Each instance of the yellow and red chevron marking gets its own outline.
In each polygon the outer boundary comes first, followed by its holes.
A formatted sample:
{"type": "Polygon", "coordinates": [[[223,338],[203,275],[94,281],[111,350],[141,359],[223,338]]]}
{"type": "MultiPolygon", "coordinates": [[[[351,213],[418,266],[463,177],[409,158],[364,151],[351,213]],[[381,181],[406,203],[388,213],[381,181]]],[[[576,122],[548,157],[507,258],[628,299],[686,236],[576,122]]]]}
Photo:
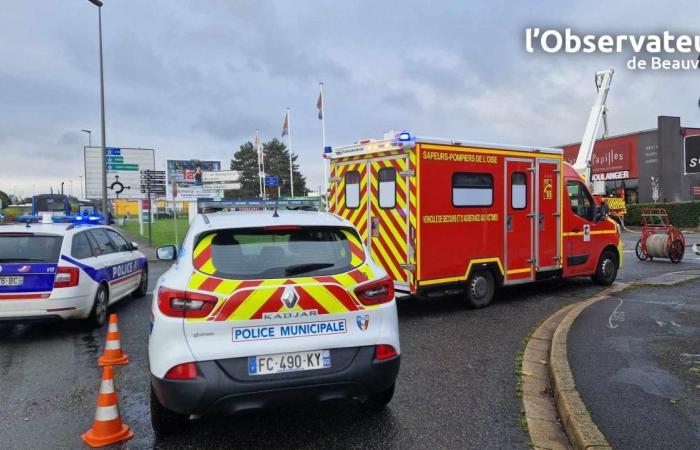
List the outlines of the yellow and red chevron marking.
{"type": "Polygon", "coordinates": [[[407,186],[406,179],[398,174],[406,169],[406,158],[395,158],[383,160],[372,161],[371,168],[371,214],[373,218],[379,218],[379,236],[372,237],[371,248],[371,253],[376,262],[383,266],[392,279],[401,282],[407,281],[405,271],[399,266],[407,262],[407,217],[408,213],[407,196],[407,186]],[[383,168],[394,168],[396,172],[396,203],[394,208],[388,209],[379,208],[378,199],[379,171],[383,168]]]}
{"type": "Polygon", "coordinates": [[[366,243],[368,234],[368,225],[367,210],[368,194],[367,165],[364,161],[354,163],[346,164],[336,166],[336,177],[340,179],[335,185],[336,190],[334,212],[344,218],[350,221],[358,230],[362,238],[366,243]],[[346,204],[345,197],[346,184],[345,181],[346,174],[353,171],[358,172],[360,179],[360,203],[358,208],[348,208],[346,204]]]}
{"type": "MultiPolygon", "coordinates": [[[[409,154],[409,170],[414,171],[414,176],[409,177],[409,222],[410,226],[413,231],[414,246],[417,245],[416,239],[417,233],[417,183],[416,185],[417,176],[416,151],[411,151],[409,154]]],[[[414,292],[417,286],[416,279],[416,272],[409,272],[409,281],[411,292],[414,292]]],[[[412,264],[416,267],[416,259],[415,248],[414,251],[409,257],[409,263],[412,264]]]]}
{"type": "Polygon", "coordinates": [[[351,254],[351,266],[355,267],[359,267],[363,263],[365,258],[365,254],[362,245],[355,234],[347,230],[341,230],[344,236],[346,237],[351,254]]]}
{"type": "Polygon", "coordinates": [[[318,314],[333,314],[374,308],[362,305],[355,296],[353,291],[354,287],[375,277],[369,265],[365,264],[347,273],[329,276],[295,278],[290,279],[248,280],[227,280],[206,275],[195,271],[190,278],[188,289],[194,291],[202,291],[216,295],[218,301],[211,314],[206,318],[186,319],[190,321],[228,321],[261,319],[266,312],[285,312],[311,310],[316,310],[318,314]],[[288,309],[280,299],[285,287],[289,285],[294,286],[301,297],[293,309],[288,309]]]}

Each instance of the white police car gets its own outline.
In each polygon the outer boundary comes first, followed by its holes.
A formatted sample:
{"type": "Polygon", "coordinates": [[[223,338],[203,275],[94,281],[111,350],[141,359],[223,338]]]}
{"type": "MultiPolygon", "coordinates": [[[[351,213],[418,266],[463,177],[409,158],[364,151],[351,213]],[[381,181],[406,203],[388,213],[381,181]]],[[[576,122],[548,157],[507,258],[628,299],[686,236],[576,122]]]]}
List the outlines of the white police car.
{"type": "Polygon", "coordinates": [[[303,211],[282,211],[277,218],[270,211],[200,214],[190,226],[179,253],[171,246],[158,248],[159,259],[176,259],[175,264],[161,277],[155,289],[152,310],[153,322],[149,345],[152,426],[158,435],[166,434],[185,422],[188,417],[219,413],[227,414],[300,400],[315,401],[356,398],[369,405],[380,407],[391,401],[400,361],[399,334],[393,284],[382,269],[372,261],[352,224],[334,214],[303,211]]]}
{"type": "Polygon", "coordinates": [[[31,223],[26,224],[0,225],[0,320],[65,319],[87,319],[95,326],[100,326],[106,322],[108,305],[132,294],[138,297],[147,294],[148,270],[146,258],[136,249],[136,245],[128,242],[115,230],[107,226],[67,223],[31,223]]]}

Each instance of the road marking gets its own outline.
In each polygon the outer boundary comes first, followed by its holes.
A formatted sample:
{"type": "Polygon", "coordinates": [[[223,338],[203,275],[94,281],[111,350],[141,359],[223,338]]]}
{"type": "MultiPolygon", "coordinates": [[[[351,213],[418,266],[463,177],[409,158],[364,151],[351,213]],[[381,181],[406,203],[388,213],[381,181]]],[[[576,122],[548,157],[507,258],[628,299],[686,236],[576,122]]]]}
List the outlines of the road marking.
{"type": "Polygon", "coordinates": [[[620,321],[620,322],[625,320],[625,313],[621,311],[619,313],[618,310],[622,305],[624,301],[620,298],[619,303],[617,306],[613,311],[608,320],[608,328],[613,329],[617,328],[619,325],[617,324],[613,325],[612,321],[620,321]]]}

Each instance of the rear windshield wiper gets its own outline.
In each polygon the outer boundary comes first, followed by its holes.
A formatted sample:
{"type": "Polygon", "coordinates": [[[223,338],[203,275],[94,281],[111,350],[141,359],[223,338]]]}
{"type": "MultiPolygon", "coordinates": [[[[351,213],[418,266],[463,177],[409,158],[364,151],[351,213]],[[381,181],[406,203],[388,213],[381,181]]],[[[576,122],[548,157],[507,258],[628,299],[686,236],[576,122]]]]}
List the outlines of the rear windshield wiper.
{"type": "Polygon", "coordinates": [[[289,266],[285,269],[285,275],[294,275],[309,272],[316,270],[328,268],[336,265],[332,263],[309,263],[307,264],[301,264],[297,265],[289,266]]]}

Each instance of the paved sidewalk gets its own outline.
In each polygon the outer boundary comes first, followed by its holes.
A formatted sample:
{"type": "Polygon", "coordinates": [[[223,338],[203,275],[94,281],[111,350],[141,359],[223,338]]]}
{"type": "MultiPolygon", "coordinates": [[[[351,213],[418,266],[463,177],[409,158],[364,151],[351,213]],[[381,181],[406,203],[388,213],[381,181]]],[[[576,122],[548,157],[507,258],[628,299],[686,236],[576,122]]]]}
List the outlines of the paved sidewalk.
{"type": "Polygon", "coordinates": [[[700,279],[671,286],[639,287],[629,289],[592,305],[583,312],[574,323],[568,336],[568,356],[578,390],[594,421],[615,449],[700,449],[700,279]]]}

